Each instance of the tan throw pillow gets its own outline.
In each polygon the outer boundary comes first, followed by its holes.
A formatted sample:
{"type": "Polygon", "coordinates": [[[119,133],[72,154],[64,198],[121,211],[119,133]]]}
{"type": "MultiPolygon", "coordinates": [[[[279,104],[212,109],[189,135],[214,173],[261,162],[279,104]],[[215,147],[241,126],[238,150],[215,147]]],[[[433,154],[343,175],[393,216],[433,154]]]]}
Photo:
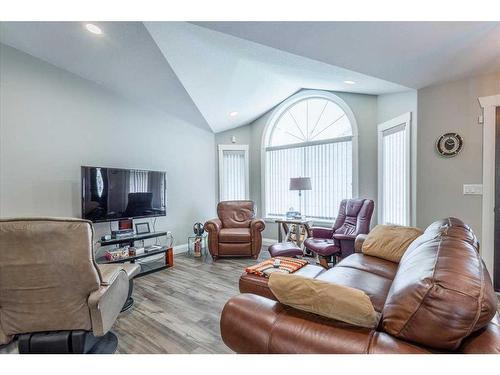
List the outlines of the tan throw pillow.
{"type": "Polygon", "coordinates": [[[399,264],[399,262],[404,253],[412,242],[424,232],[420,229],[415,227],[409,227],[393,225],[377,225],[366,237],[365,241],[363,242],[362,249],[363,254],[369,255],[388,260],[399,264]]]}
{"type": "Polygon", "coordinates": [[[370,299],[363,291],[349,287],[341,285],[290,274],[273,273],[270,276],[268,284],[271,290],[278,300],[282,303],[300,310],[306,311],[361,327],[374,328],[378,323],[379,315],[374,309],[370,299]]]}

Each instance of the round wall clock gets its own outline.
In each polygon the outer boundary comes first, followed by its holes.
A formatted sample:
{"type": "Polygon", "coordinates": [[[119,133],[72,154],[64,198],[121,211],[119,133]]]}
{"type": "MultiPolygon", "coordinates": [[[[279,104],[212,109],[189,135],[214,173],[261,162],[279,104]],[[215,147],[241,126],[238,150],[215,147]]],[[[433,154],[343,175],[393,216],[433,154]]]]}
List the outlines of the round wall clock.
{"type": "Polygon", "coordinates": [[[444,157],[453,157],[457,155],[461,151],[463,147],[463,138],[457,133],[445,133],[437,139],[436,144],[436,148],[439,154],[444,157]]]}

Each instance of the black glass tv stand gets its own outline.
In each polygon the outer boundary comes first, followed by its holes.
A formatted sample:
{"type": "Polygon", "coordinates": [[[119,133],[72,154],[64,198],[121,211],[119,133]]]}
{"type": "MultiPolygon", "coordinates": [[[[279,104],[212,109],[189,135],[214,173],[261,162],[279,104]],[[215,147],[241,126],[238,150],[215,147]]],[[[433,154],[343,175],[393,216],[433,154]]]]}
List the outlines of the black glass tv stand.
{"type": "Polygon", "coordinates": [[[159,231],[157,232],[153,232],[141,234],[134,234],[130,236],[123,237],[117,238],[113,238],[109,240],[101,240],[97,242],[102,246],[117,245],[123,245],[134,246],[135,241],[143,240],[160,237],[167,236],[168,233],[164,231],[159,231]]]}

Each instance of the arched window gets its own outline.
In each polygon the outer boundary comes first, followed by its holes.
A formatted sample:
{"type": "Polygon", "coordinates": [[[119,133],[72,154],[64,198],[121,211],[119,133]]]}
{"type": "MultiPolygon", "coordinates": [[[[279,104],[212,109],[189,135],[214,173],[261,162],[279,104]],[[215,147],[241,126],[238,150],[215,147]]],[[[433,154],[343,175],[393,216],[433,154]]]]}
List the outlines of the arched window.
{"type": "Polygon", "coordinates": [[[263,137],[263,179],[265,216],[270,217],[283,215],[292,208],[297,211],[300,205],[304,215],[310,219],[330,221],[335,220],[341,200],[357,194],[357,127],[353,113],[342,99],[328,92],[307,90],[298,93],[281,104],[270,117],[263,137]],[[288,190],[291,177],[311,177],[312,191],[303,192],[301,205],[297,192],[288,190]]]}

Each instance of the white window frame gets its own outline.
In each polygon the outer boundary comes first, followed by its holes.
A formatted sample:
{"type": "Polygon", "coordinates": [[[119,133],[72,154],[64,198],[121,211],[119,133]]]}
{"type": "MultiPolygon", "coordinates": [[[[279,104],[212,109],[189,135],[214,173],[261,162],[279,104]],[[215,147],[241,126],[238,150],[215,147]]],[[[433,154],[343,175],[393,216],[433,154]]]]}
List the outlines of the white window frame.
{"type": "Polygon", "coordinates": [[[383,172],[383,133],[393,128],[404,125],[406,152],[406,174],[405,179],[407,182],[407,190],[406,203],[409,211],[406,214],[406,221],[407,225],[412,225],[413,210],[412,199],[412,183],[411,150],[412,146],[411,137],[411,111],[399,116],[378,125],[378,171],[377,175],[378,183],[378,223],[383,225],[383,209],[384,205],[383,198],[383,172]]]}
{"type": "Polygon", "coordinates": [[[218,197],[220,202],[222,195],[222,188],[223,174],[222,176],[223,157],[224,151],[244,151],[245,167],[245,199],[249,199],[250,195],[249,186],[249,145],[224,144],[218,144],[218,165],[219,183],[219,187],[218,191],[219,193],[218,197]]]}
{"type": "MultiPolygon", "coordinates": [[[[266,202],[266,149],[274,147],[267,147],[271,139],[274,128],[282,115],[291,107],[298,102],[310,98],[321,98],[329,100],[338,105],[345,112],[346,116],[350,122],[352,130],[352,136],[349,137],[352,143],[352,196],[357,197],[359,192],[358,157],[358,128],[355,116],[348,104],[340,97],[330,92],[318,90],[303,90],[282,102],[272,113],[268,119],[265,126],[262,138],[261,149],[261,199],[264,218],[268,221],[274,221],[275,217],[268,216],[266,202]]],[[[307,145],[345,141],[345,137],[337,139],[307,143],[307,145]]],[[[304,146],[306,144],[293,144],[284,146],[277,146],[274,148],[288,148],[304,146]]],[[[335,219],[333,220],[313,220],[316,222],[327,225],[333,223],[335,219]]]]}

